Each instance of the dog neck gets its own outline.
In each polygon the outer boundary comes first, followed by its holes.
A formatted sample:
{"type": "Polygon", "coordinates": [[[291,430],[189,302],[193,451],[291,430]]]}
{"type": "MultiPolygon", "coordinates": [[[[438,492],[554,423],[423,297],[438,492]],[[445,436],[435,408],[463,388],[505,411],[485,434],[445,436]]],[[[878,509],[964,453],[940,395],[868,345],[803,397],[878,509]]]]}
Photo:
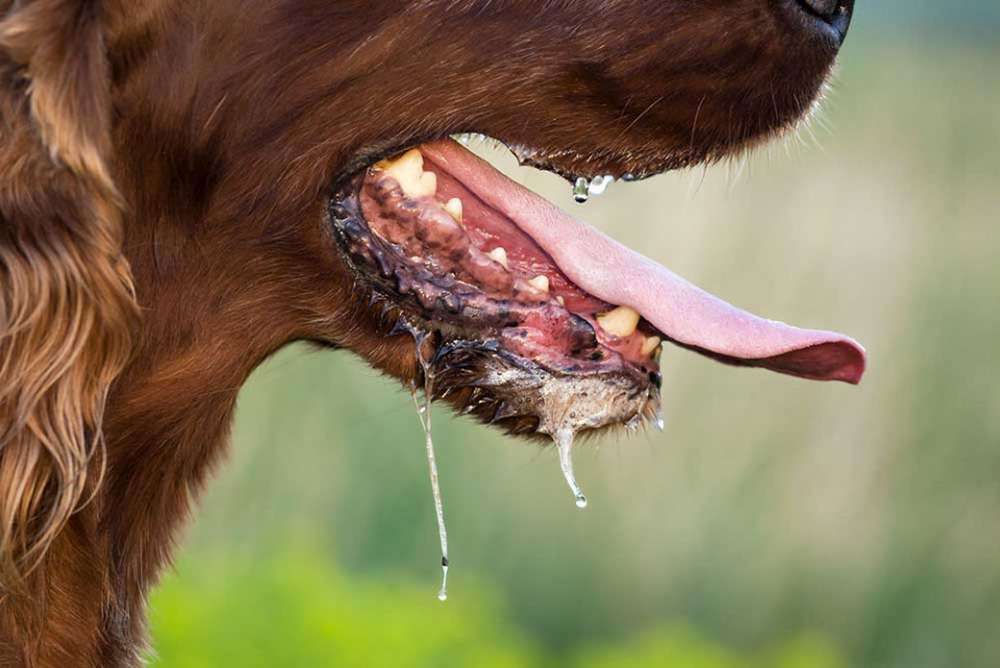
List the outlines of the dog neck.
{"type": "Polygon", "coordinates": [[[265,315],[247,319],[232,315],[243,311],[228,306],[223,297],[194,282],[164,293],[216,306],[206,309],[191,308],[155,295],[143,303],[146,314],[135,359],[112,388],[105,420],[107,472],[99,492],[99,534],[107,543],[107,576],[117,599],[106,602],[113,612],[104,619],[106,636],[128,639],[120,644],[123,652],[135,647],[144,633],[144,601],[163,568],[168,565],[183,524],[213,469],[225,456],[239,389],[256,367],[286,342],[279,336],[263,336],[247,328],[265,315]]]}

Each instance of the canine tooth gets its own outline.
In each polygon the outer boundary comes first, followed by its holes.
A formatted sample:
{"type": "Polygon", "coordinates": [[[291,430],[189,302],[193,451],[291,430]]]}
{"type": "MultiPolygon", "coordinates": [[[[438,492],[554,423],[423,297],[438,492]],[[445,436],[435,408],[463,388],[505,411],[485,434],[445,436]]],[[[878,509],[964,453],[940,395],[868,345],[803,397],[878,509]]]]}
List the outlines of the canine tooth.
{"type": "Polygon", "coordinates": [[[660,346],[662,342],[660,338],[656,336],[646,338],[642,346],[641,353],[644,357],[651,357],[660,346]]]}
{"type": "Polygon", "coordinates": [[[550,279],[545,275],[539,275],[528,281],[528,284],[536,290],[545,293],[549,292],[550,288],[550,279]]]}
{"type": "Polygon", "coordinates": [[[420,182],[422,194],[417,196],[434,196],[437,192],[437,177],[435,173],[431,172],[425,172],[421,175],[420,182]]]}
{"type": "Polygon", "coordinates": [[[597,318],[599,324],[608,333],[621,338],[627,337],[633,334],[636,330],[640,317],[639,313],[630,307],[626,306],[619,306],[613,310],[602,315],[597,318]]]}
{"type": "Polygon", "coordinates": [[[464,213],[462,201],[458,198],[452,198],[444,205],[444,209],[458,222],[462,222],[464,213]]]}
{"type": "Polygon", "coordinates": [[[394,159],[381,160],[375,167],[387,172],[394,172],[400,174],[413,174],[419,177],[423,170],[424,163],[422,154],[419,149],[413,148],[394,159]]]}
{"type": "Polygon", "coordinates": [[[498,246],[486,255],[509,271],[509,264],[506,249],[498,246]]]}
{"type": "Polygon", "coordinates": [[[417,149],[411,149],[395,160],[382,161],[376,165],[387,175],[395,179],[399,184],[405,195],[412,198],[419,198],[436,194],[437,188],[437,178],[435,173],[423,171],[424,160],[421,152],[417,149]]]}

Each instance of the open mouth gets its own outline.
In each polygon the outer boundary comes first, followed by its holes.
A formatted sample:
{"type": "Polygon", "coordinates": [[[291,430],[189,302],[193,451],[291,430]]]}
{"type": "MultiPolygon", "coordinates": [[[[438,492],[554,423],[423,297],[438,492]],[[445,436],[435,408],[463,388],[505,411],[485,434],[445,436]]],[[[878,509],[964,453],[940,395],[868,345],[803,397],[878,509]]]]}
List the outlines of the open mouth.
{"type": "Polygon", "coordinates": [[[698,288],[657,263],[620,244],[513,181],[451,139],[424,144],[371,165],[341,184],[331,201],[331,221],[358,285],[383,304],[392,333],[409,332],[418,337],[418,355],[434,397],[446,397],[487,422],[497,423],[514,433],[573,434],[619,424],[635,426],[657,418],[661,378],[658,359],[665,344],[675,344],[728,364],[761,368],[809,379],[859,383],[865,368],[865,350],[851,338],[831,332],[802,329],[751,315],[698,288]]]}

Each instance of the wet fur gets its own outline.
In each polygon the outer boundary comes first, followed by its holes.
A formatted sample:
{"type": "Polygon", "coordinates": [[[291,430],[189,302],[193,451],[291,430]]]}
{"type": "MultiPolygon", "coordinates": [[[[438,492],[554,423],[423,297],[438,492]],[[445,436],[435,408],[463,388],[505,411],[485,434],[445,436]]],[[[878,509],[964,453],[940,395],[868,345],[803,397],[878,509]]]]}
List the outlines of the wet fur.
{"type": "Polygon", "coordinates": [[[259,362],[294,340],[348,348],[405,382],[419,375],[409,335],[389,336],[378,306],[357,298],[326,223],[326,198],[332,184],[386,151],[455,132],[476,131],[533,150],[526,160],[566,174],[646,174],[731,155],[784,130],[809,109],[829,69],[835,49],[806,39],[775,0],[421,0],[269,0],[252,3],[229,0],[0,0],[0,666],[137,666],[145,647],[145,599],[165,566],[193,501],[224,452],[238,389],[259,362]]]}

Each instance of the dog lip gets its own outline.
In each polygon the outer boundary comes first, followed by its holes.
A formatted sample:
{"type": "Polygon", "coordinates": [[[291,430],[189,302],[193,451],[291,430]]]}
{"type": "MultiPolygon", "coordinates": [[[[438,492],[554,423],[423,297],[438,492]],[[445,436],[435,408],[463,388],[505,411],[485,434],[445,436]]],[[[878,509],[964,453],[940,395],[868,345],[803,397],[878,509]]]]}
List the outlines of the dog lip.
{"type": "MultiPolygon", "coordinates": [[[[384,240],[371,225],[364,201],[365,175],[359,175],[330,196],[329,215],[342,257],[355,274],[357,290],[370,295],[369,308],[379,307],[386,337],[410,335],[418,342],[418,351],[426,339],[433,341],[434,354],[420,362],[426,372],[432,370],[434,399],[445,399],[457,410],[518,437],[554,433],[567,426],[578,432],[597,431],[617,425],[635,426],[655,419],[659,405],[661,376],[657,359],[635,360],[626,351],[608,348],[597,333],[579,349],[524,347],[511,320],[527,314],[523,322],[533,328],[546,323],[531,318],[528,309],[552,317],[552,305],[520,303],[516,300],[494,300],[486,292],[451,282],[445,274],[435,279],[427,266],[416,266],[394,243],[384,240]],[[464,302],[453,309],[437,295],[426,301],[412,289],[419,283],[454,291],[464,302]],[[588,351],[601,349],[600,357],[589,356],[588,351]]],[[[590,322],[571,312],[570,317],[588,330],[590,322]]]]}

